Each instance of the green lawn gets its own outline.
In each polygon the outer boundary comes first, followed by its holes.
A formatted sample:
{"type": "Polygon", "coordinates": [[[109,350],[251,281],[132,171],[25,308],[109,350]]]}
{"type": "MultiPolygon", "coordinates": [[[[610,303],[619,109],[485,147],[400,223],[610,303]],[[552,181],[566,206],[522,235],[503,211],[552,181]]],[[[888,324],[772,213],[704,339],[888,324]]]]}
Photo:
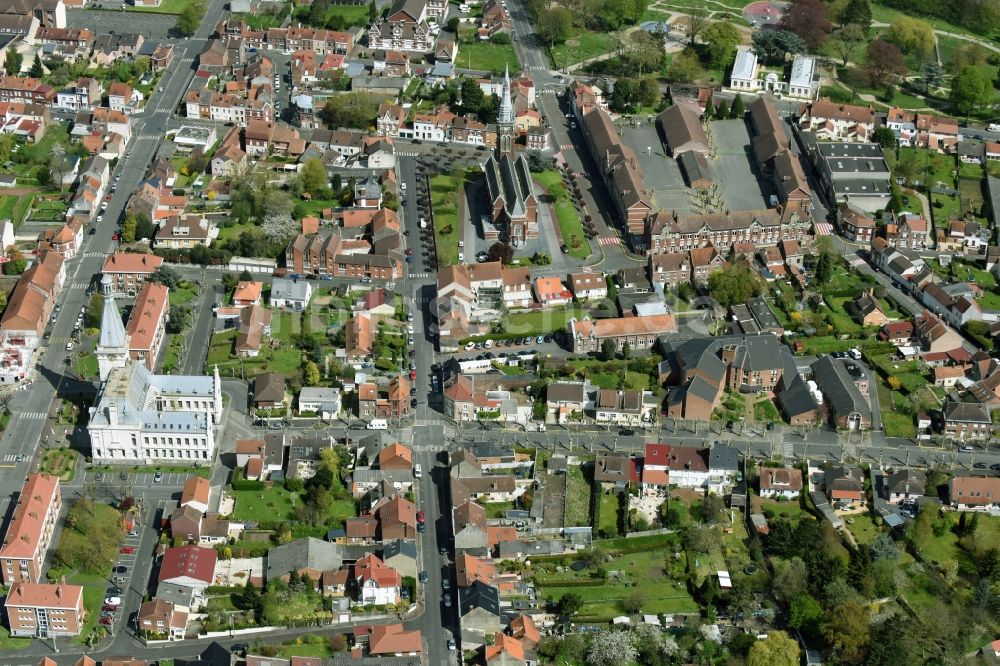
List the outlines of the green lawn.
{"type": "Polygon", "coordinates": [[[765,398],[757,402],[753,405],[754,417],[755,421],[760,422],[779,422],[782,420],[776,407],[770,399],[765,398]]]}
{"type": "Polygon", "coordinates": [[[626,369],[626,361],[602,361],[594,359],[572,359],[567,361],[566,365],[575,369],[577,374],[584,376],[595,386],[605,389],[615,389],[620,388],[620,384],[624,374],[624,388],[631,390],[649,390],[649,378],[647,374],[626,369]]]}
{"type": "Polygon", "coordinates": [[[191,0],[162,0],[158,7],[135,7],[131,5],[127,5],[127,11],[168,14],[181,14],[187,6],[191,3],[191,0]]]}
{"type": "Polygon", "coordinates": [[[183,305],[191,301],[197,296],[199,288],[197,284],[186,282],[181,286],[176,287],[170,290],[169,295],[169,302],[171,306],[178,305],[183,305]]]}
{"type": "Polygon", "coordinates": [[[219,226],[219,235],[217,240],[220,244],[230,239],[238,237],[243,231],[255,228],[257,226],[251,223],[245,224],[234,224],[225,227],[219,226]]]}
{"type": "Polygon", "coordinates": [[[568,246],[570,255],[580,259],[586,259],[591,251],[590,243],[584,234],[582,222],[570,198],[570,194],[563,182],[561,172],[554,170],[548,170],[534,175],[534,180],[545,188],[553,199],[553,205],[564,243],[568,246]]]}
{"type": "Polygon", "coordinates": [[[574,36],[562,44],[557,45],[549,51],[555,69],[573,64],[607,53],[613,52],[617,42],[614,35],[607,33],[599,33],[586,30],[576,32],[574,36]]]}
{"type": "Polygon", "coordinates": [[[857,514],[849,517],[845,520],[845,524],[852,534],[855,540],[860,546],[870,545],[881,532],[881,529],[876,526],[870,516],[866,514],[857,514]]]}
{"type": "Polygon", "coordinates": [[[571,465],[568,469],[566,483],[564,525],[569,527],[591,526],[591,513],[590,509],[591,487],[584,477],[582,469],[579,465],[571,465]]]}
{"type": "Polygon", "coordinates": [[[905,397],[897,391],[891,391],[883,382],[878,381],[878,391],[879,405],[883,428],[886,437],[897,437],[914,438],[916,434],[916,426],[912,416],[900,410],[909,407],[905,397]]]}
{"type": "Polygon", "coordinates": [[[8,195],[0,195],[0,219],[11,219],[14,225],[17,226],[22,222],[33,198],[33,195],[22,195],[18,196],[8,195]]]}
{"type": "Polygon", "coordinates": [[[611,564],[605,566],[608,570],[620,573],[620,578],[608,580],[594,586],[558,586],[560,582],[592,580],[593,571],[574,572],[570,569],[558,574],[547,567],[543,574],[536,565],[535,580],[544,598],[555,600],[570,592],[579,594],[584,602],[578,616],[589,621],[607,621],[622,613],[621,601],[637,593],[642,597],[642,613],[655,614],[691,613],[698,611],[698,606],[690,596],[678,572],[667,569],[667,550],[657,548],[646,551],[615,556],[611,564]]]}
{"type": "Polygon", "coordinates": [[[506,317],[504,329],[505,333],[520,336],[535,336],[542,335],[565,329],[570,318],[582,319],[584,313],[582,308],[576,307],[546,309],[529,312],[517,312],[511,313],[506,317]]]}
{"type": "Polygon", "coordinates": [[[616,493],[602,493],[600,495],[600,517],[599,524],[594,527],[599,533],[618,534],[618,519],[619,497],[616,493]]]}
{"type": "Polygon", "coordinates": [[[0,650],[7,651],[19,651],[27,648],[31,643],[33,639],[25,638],[11,638],[9,629],[5,627],[0,627],[0,650]]]}
{"type": "MultiPolygon", "coordinates": [[[[229,491],[235,500],[235,506],[232,517],[236,520],[279,521],[295,519],[294,508],[300,501],[300,494],[287,491],[281,486],[273,486],[260,490],[235,490],[229,491]]],[[[329,523],[334,524],[342,524],[345,518],[356,516],[353,500],[334,500],[329,515],[329,523]]]]}
{"type": "MultiPolygon", "coordinates": [[[[343,4],[331,4],[325,13],[322,21],[323,26],[316,26],[321,28],[327,24],[336,16],[340,15],[348,26],[365,26],[368,22],[368,4],[351,5],[343,4]]],[[[307,20],[310,10],[309,5],[303,8],[298,10],[293,17],[293,21],[300,21],[306,26],[307,20]]]]}
{"type": "Polygon", "coordinates": [[[507,511],[515,509],[513,502],[494,502],[492,503],[483,503],[483,506],[486,510],[487,514],[487,518],[496,519],[504,517],[507,511]]]}
{"type": "Polygon", "coordinates": [[[79,376],[86,379],[97,378],[99,370],[97,358],[90,353],[86,353],[77,357],[76,364],[76,370],[79,376]]]}
{"type": "Polygon", "coordinates": [[[434,232],[435,236],[438,262],[440,266],[458,264],[458,244],[461,226],[458,222],[459,201],[464,194],[459,180],[448,174],[439,174],[430,179],[430,185],[434,232]]]}
{"type": "Polygon", "coordinates": [[[512,72],[520,71],[520,65],[515,52],[511,44],[493,44],[489,42],[475,42],[473,43],[461,43],[455,62],[457,66],[475,70],[479,70],[497,73],[502,73],[507,67],[512,72]]]}

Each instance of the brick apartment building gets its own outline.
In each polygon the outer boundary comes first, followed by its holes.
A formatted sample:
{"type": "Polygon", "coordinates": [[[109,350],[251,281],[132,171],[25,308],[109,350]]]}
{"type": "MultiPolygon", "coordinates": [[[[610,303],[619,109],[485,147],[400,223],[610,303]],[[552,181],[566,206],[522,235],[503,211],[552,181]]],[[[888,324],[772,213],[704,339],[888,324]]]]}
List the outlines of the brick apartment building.
{"type": "Polygon", "coordinates": [[[5,606],[11,635],[18,637],[54,638],[79,635],[84,619],[83,590],[81,586],[62,584],[16,583],[7,595],[5,606]]]}
{"type": "Polygon", "coordinates": [[[42,580],[42,567],[62,504],[58,477],[42,474],[30,474],[22,487],[13,518],[8,528],[0,553],[0,566],[5,586],[25,582],[36,583],[42,580]]]}

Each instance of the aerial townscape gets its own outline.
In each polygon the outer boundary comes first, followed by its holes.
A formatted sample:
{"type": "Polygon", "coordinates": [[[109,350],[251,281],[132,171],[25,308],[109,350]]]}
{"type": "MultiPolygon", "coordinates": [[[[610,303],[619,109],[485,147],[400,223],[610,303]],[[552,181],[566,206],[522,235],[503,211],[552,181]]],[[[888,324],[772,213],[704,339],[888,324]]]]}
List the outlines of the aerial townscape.
{"type": "Polygon", "coordinates": [[[1000,0],[0,0],[0,666],[1000,666],[1000,0]]]}

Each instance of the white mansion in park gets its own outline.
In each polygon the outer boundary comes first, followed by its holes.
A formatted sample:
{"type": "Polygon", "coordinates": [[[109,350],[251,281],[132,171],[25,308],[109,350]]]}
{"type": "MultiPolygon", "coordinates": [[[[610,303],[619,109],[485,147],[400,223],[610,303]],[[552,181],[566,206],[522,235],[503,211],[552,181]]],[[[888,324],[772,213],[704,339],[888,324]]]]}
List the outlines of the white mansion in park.
{"type": "Polygon", "coordinates": [[[150,372],[144,364],[130,359],[128,337],[113,297],[106,296],[104,306],[97,354],[102,384],[94,407],[90,411],[89,432],[94,463],[102,464],[136,464],[175,463],[188,465],[196,463],[210,464],[214,458],[216,446],[216,430],[222,418],[221,380],[216,369],[213,377],[200,376],[158,375],[150,372]]]}
{"type": "Polygon", "coordinates": [[[740,93],[758,94],[773,93],[780,96],[813,102],[818,96],[821,82],[816,57],[802,54],[795,55],[792,62],[788,80],[783,81],[781,73],[764,69],[760,64],[757,56],[750,46],[740,46],[731,72],[728,91],[740,93]]]}

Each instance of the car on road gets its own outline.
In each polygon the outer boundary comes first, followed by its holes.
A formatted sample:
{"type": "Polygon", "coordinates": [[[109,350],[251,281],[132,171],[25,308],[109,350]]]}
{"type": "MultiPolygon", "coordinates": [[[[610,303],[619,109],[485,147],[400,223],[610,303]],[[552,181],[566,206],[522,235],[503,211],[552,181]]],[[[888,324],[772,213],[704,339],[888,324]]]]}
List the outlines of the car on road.
{"type": "Polygon", "coordinates": [[[66,351],[72,351],[73,347],[73,343],[71,342],[67,342],[65,348],[66,351]]]}
{"type": "Polygon", "coordinates": [[[449,639],[447,643],[449,651],[455,651],[457,648],[456,641],[453,639],[449,639]]]}
{"type": "Polygon", "coordinates": [[[164,473],[157,471],[154,475],[153,481],[154,483],[158,483],[162,482],[163,474],[164,473]]]}
{"type": "Polygon", "coordinates": [[[413,386],[410,390],[410,396],[412,397],[417,395],[417,389],[414,387],[413,386]]]}
{"type": "Polygon", "coordinates": [[[569,253],[569,247],[565,243],[560,246],[560,248],[561,252],[565,254],[569,253]]]}
{"type": "MultiPolygon", "coordinates": [[[[28,457],[24,454],[18,454],[15,458],[16,463],[17,462],[24,462],[27,458],[28,457]]],[[[27,385],[25,385],[26,389],[27,385]]]]}
{"type": "Polygon", "coordinates": [[[134,554],[135,552],[135,548],[131,546],[127,546],[120,548],[120,553],[123,554],[134,554]]]}
{"type": "Polygon", "coordinates": [[[990,464],[990,469],[994,471],[1000,471],[1000,463],[995,463],[991,465],[990,464]]]}
{"type": "Polygon", "coordinates": [[[631,436],[635,435],[635,431],[631,429],[625,428],[624,428],[619,431],[619,435],[624,436],[631,436]]]}
{"type": "Polygon", "coordinates": [[[447,578],[443,578],[442,581],[442,588],[445,592],[446,591],[450,590],[451,584],[450,585],[450,580],[447,578]]]}
{"type": "Polygon", "coordinates": [[[450,593],[446,593],[443,598],[445,607],[450,608],[452,605],[452,600],[451,595],[450,593]]]}
{"type": "Polygon", "coordinates": [[[248,643],[236,643],[231,646],[231,651],[234,652],[246,653],[248,649],[248,643]]]}
{"type": "Polygon", "coordinates": [[[978,469],[987,469],[987,466],[988,467],[986,463],[979,462],[973,464],[973,468],[978,469]]]}
{"type": "Polygon", "coordinates": [[[419,573],[418,580],[422,583],[427,583],[429,579],[429,575],[428,575],[427,571],[422,571],[419,573]]]}
{"type": "Polygon", "coordinates": [[[417,526],[417,532],[420,533],[424,533],[426,530],[426,523],[420,522],[418,522],[416,528],[417,526]]]}
{"type": "Polygon", "coordinates": [[[116,606],[111,605],[107,604],[104,604],[101,610],[104,612],[112,612],[116,611],[118,607],[116,606]]]}
{"type": "Polygon", "coordinates": [[[464,253],[460,252],[458,254],[458,262],[460,263],[464,263],[464,253]]]}
{"type": "Polygon", "coordinates": [[[425,521],[425,513],[422,511],[417,511],[416,514],[416,519],[418,523],[424,523],[425,521]]]}
{"type": "Polygon", "coordinates": [[[112,236],[112,240],[116,241],[120,240],[120,233],[116,231],[117,232],[114,232],[112,236]]]}
{"type": "Polygon", "coordinates": [[[121,598],[117,596],[110,596],[105,599],[105,605],[116,607],[121,605],[121,598]]]}
{"type": "Polygon", "coordinates": [[[106,626],[110,626],[113,622],[113,617],[109,616],[103,616],[98,620],[99,624],[106,626]]]}
{"type": "Polygon", "coordinates": [[[416,371],[414,370],[410,370],[409,376],[411,380],[415,380],[416,378],[416,371]]]}
{"type": "Polygon", "coordinates": [[[411,399],[410,404],[411,408],[416,408],[418,404],[418,402],[416,398],[412,398],[414,399],[411,399]]]}

